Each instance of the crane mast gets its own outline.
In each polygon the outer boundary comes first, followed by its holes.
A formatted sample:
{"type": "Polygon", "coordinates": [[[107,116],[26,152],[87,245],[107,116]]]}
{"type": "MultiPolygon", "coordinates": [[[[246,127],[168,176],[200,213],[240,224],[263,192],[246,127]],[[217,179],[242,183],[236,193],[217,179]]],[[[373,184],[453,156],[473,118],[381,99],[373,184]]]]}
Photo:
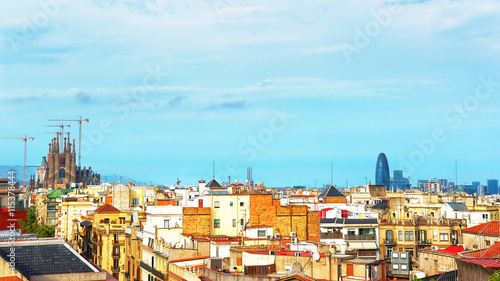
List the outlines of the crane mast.
{"type": "Polygon", "coordinates": [[[26,188],[26,170],[27,164],[26,166],[27,152],[27,141],[30,140],[34,140],[34,138],[32,137],[27,137],[27,135],[26,133],[24,137],[4,137],[1,139],[20,139],[24,141],[24,162],[23,181],[23,192],[26,188]]]}

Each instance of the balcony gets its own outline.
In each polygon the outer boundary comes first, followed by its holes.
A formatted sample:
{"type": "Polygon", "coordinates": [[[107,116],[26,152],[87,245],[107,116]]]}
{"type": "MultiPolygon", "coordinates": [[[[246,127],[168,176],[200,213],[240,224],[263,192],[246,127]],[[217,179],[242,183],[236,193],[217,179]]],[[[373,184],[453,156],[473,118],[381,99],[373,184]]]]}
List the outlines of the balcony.
{"type": "Polygon", "coordinates": [[[363,235],[350,235],[348,234],[344,236],[344,239],[348,241],[376,241],[375,234],[363,235]]]}
{"type": "Polygon", "coordinates": [[[387,238],[385,239],[384,240],[384,245],[396,245],[397,243],[395,239],[393,238],[387,238]]]}
{"type": "Polygon", "coordinates": [[[342,239],[344,238],[342,233],[321,233],[320,235],[320,239],[342,239]]]}
{"type": "Polygon", "coordinates": [[[115,273],[119,273],[120,271],[119,267],[112,267],[112,272],[115,273]]]}
{"type": "Polygon", "coordinates": [[[125,241],[123,240],[113,240],[113,245],[117,246],[124,245],[125,245],[125,241]]]}
{"type": "Polygon", "coordinates": [[[359,250],[358,252],[358,256],[361,257],[376,257],[377,253],[377,251],[371,250],[359,250]]]}
{"type": "Polygon", "coordinates": [[[417,244],[420,245],[429,245],[433,244],[431,242],[431,240],[427,239],[423,239],[421,240],[417,240],[417,244]]]}
{"type": "Polygon", "coordinates": [[[151,273],[158,278],[162,280],[166,279],[165,278],[164,274],[157,270],[153,268],[147,264],[141,261],[140,263],[140,267],[147,271],[151,273]]]}

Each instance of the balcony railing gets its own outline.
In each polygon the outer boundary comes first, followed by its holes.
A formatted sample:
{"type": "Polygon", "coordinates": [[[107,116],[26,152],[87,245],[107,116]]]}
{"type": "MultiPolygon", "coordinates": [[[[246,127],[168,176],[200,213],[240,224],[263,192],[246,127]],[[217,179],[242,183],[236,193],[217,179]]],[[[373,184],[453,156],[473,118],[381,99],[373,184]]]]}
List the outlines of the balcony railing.
{"type": "Polygon", "coordinates": [[[358,250],[358,256],[361,257],[372,257],[377,255],[377,251],[360,250],[359,252],[358,250]]]}
{"type": "Polygon", "coordinates": [[[161,279],[162,281],[165,277],[164,274],[147,264],[141,261],[140,263],[140,267],[156,276],[156,277],[161,279]]]}
{"type": "Polygon", "coordinates": [[[387,238],[385,239],[384,240],[384,244],[387,245],[393,245],[397,244],[394,238],[387,238]]]}
{"type": "Polygon", "coordinates": [[[366,241],[375,241],[376,239],[375,235],[374,234],[362,235],[363,234],[357,235],[348,234],[344,236],[345,241],[346,240],[350,240],[359,241],[359,240],[366,241]]]}
{"type": "Polygon", "coordinates": [[[321,233],[320,235],[320,239],[342,239],[344,238],[342,233],[321,233]]]}
{"type": "Polygon", "coordinates": [[[423,239],[421,240],[417,240],[417,243],[420,245],[431,245],[431,243],[432,245],[431,240],[427,239],[423,239]]]}

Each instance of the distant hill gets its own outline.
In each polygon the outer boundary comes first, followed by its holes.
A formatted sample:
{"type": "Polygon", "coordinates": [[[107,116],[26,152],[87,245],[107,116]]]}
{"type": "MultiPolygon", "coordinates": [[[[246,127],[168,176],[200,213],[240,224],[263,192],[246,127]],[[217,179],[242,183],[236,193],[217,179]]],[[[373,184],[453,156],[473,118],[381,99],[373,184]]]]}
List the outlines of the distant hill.
{"type": "MultiPolygon", "coordinates": [[[[8,178],[8,171],[15,170],[15,180],[23,182],[23,166],[16,165],[12,166],[6,165],[0,165],[0,178],[8,178]]],[[[105,182],[112,183],[110,182],[119,183],[120,181],[120,175],[101,175],[101,182],[105,182]]],[[[136,180],[126,176],[121,176],[121,183],[127,184],[129,182],[140,184],[148,184],[151,182],[145,182],[136,180]]],[[[30,176],[35,175],[37,167],[27,167],[26,172],[26,181],[29,182],[30,176]]]]}
{"type": "MultiPolygon", "coordinates": [[[[3,178],[7,178],[8,176],[8,172],[12,170],[16,171],[15,172],[15,180],[18,181],[22,181],[23,179],[23,171],[24,167],[22,166],[16,165],[12,166],[4,165],[0,165],[0,177],[3,178]]],[[[35,175],[36,173],[36,168],[34,167],[27,167],[26,172],[26,181],[28,182],[31,175],[35,175]]]]}

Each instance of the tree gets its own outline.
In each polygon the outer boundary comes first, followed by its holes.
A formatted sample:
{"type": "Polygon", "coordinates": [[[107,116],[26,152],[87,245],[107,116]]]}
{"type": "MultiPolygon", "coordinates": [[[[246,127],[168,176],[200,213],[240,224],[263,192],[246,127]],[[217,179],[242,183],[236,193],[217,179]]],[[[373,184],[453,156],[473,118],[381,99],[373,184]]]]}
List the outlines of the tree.
{"type": "Polygon", "coordinates": [[[488,279],[488,281],[500,281],[500,270],[497,270],[491,274],[488,279]]]}
{"type": "Polygon", "coordinates": [[[38,234],[38,238],[53,237],[55,236],[55,226],[40,226],[37,221],[36,214],[36,207],[34,206],[30,206],[27,210],[26,218],[26,222],[25,222],[20,219],[18,221],[21,226],[21,228],[25,233],[30,234],[38,234]]]}

